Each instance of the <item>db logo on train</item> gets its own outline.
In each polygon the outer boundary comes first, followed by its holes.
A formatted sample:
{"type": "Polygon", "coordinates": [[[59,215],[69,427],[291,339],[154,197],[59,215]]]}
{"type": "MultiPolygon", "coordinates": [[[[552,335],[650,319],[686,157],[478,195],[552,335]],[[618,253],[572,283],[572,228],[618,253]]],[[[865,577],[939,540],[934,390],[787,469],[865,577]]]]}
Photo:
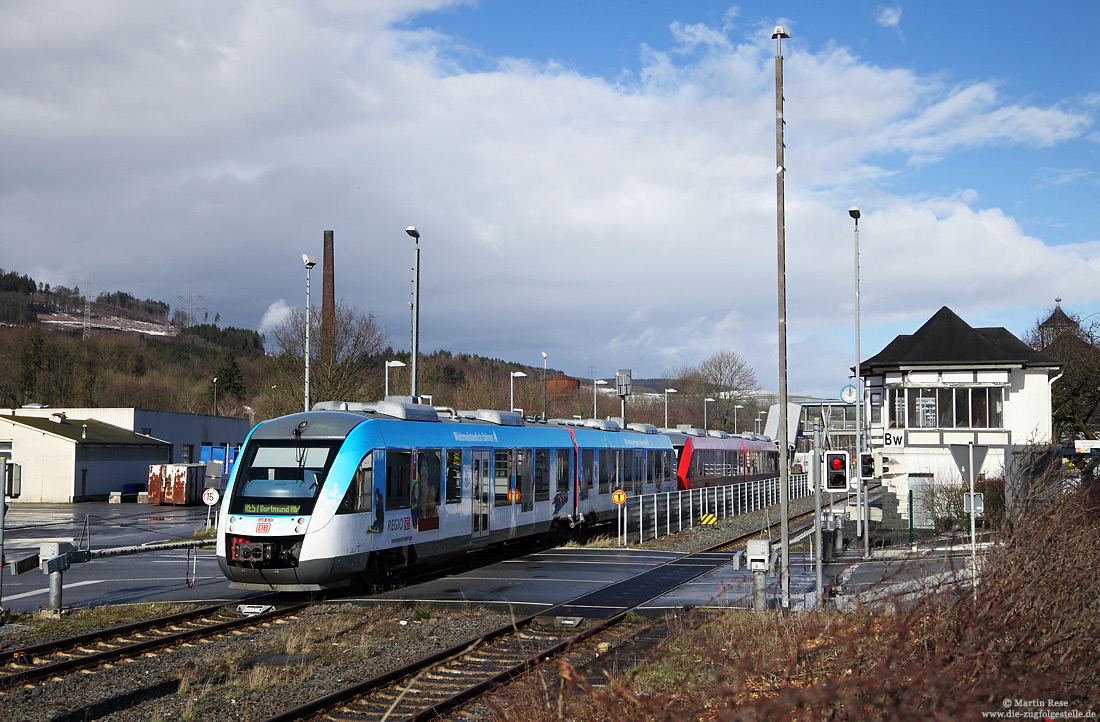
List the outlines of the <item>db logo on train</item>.
{"type": "Polygon", "coordinates": [[[621,505],[625,503],[626,497],[625,492],[621,489],[616,489],[612,495],[612,499],[615,504],[621,505]]]}

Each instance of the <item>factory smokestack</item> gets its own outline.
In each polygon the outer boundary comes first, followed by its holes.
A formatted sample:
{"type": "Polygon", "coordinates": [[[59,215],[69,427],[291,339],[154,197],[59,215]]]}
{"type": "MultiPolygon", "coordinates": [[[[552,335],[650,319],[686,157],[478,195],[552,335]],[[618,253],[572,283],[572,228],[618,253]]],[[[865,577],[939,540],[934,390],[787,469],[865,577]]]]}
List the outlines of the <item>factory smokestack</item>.
{"type": "Polygon", "coordinates": [[[334,365],[335,345],[335,308],[333,238],[333,230],[325,230],[323,242],[323,277],[321,331],[321,352],[320,357],[330,378],[332,369],[334,365]]]}

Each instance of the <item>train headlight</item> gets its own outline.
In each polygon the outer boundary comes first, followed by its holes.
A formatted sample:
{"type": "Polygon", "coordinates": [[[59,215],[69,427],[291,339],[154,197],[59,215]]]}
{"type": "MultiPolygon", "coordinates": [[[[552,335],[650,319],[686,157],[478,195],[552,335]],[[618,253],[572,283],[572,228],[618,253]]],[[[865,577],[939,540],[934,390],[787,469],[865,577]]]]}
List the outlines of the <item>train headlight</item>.
{"type": "Polygon", "coordinates": [[[295,527],[295,533],[299,534],[304,533],[304,527],[301,525],[299,525],[295,527]]]}
{"type": "Polygon", "coordinates": [[[229,516],[229,523],[231,524],[235,524],[238,520],[239,519],[235,516],[231,516],[230,518],[229,516]]]}
{"type": "Polygon", "coordinates": [[[305,524],[306,520],[304,517],[301,517],[297,518],[295,523],[298,525],[302,525],[305,524]]]}

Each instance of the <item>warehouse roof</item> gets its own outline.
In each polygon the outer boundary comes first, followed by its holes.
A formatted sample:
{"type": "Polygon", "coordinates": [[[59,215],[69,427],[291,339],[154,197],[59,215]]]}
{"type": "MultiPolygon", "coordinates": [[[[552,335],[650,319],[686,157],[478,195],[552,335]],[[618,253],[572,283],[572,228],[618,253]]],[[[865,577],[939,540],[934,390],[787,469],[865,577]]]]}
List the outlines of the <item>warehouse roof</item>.
{"type": "Polygon", "coordinates": [[[103,445],[121,445],[170,446],[169,442],[136,433],[126,429],[94,420],[66,418],[64,414],[58,414],[48,418],[20,416],[13,416],[9,414],[0,414],[0,420],[34,429],[80,443],[103,445]]]}

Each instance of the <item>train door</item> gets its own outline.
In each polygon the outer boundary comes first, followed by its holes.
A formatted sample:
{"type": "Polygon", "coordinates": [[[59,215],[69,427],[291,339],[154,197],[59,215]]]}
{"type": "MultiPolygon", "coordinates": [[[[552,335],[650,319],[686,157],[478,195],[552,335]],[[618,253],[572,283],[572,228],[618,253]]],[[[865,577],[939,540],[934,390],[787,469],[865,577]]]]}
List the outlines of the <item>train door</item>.
{"type": "Polygon", "coordinates": [[[492,487],[492,452],[488,450],[472,450],[471,454],[472,464],[472,484],[471,503],[472,537],[476,539],[488,536],[489,532],[490,507],[489,494],[492,487]]]}

